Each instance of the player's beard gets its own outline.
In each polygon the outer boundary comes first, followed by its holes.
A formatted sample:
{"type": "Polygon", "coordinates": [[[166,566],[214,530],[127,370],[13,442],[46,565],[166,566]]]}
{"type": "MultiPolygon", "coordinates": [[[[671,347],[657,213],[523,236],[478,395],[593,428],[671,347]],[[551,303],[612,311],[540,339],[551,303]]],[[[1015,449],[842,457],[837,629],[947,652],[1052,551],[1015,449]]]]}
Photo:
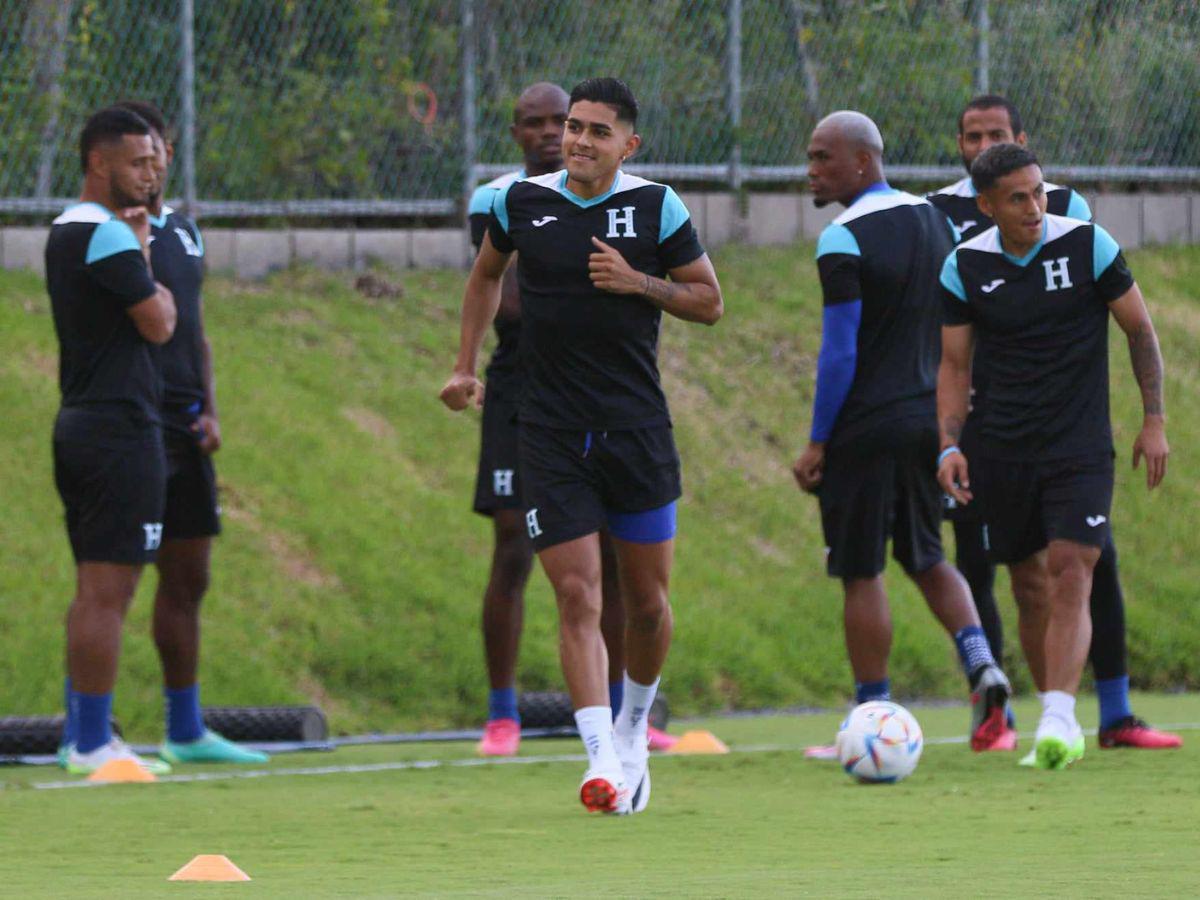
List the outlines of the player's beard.
{"type": "Polygon", "coordinates": [[[813,201],[815,208],[821,209],[829,205],[831,201],[830,200],[817,198],[814,197],[813,201]]]}
{"type": "Polygon", "coordinates": [[[149,194],[144,194],[139,196],[126,191],[114,178],[110,182],[110,194],[115,205],[119,208],[135,207],[148,205],[150,201],[149,194]]]}

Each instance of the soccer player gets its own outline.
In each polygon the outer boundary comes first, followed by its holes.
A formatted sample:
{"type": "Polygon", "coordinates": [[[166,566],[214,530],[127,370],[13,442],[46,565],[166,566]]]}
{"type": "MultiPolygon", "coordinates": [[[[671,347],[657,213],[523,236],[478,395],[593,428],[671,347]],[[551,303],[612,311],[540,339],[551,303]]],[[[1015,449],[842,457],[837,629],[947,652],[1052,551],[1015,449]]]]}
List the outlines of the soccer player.
{"type": "Polygon", "coordinates": [[[241,748],[203,726],[197,678],[200,636],[199,606],[209,583],[212,540],[220,531],[216,478],[211,456],[222,444],[215,398],[212,349],[204,331],[201,296],[204,244],[196,223],[163,204],[167,173],[174,151],[163,115],[153,104],[128,100],[117,105],[136,113],[150,125],[155,152],[156,185],[148,200],[152,270],[174,296],[178,317],[173,337],[160,349],[159,358],[164,384],[162,419],[167,468],[162,538],[156,561],[159,577],[153,616],[153,635],[163,669],[167,734],[159,754],[169,762],[261,763],[268,759],[266,754],[241,748]]]}
{"type": "Polygon", "coordinates": [[[84,178],[81,200],[54,220],[45,250],[46,279],[60,351],[61,407],[55,421],[53,441],[55,480],[62,500],[77,573],[76,592],[66,619],[68,728],[63,756],[68,771],[87,775],[109,761],[127,758],[152,771],[169,770],[165,763],[141,759],[111,733],[109,721],[124,618],[144,565],[153,562],[162,537],[166,464],[160,421],[162,386],[155,349],[170,340],[178,317],[172,293],[154,278],[151,265],[149,216],[146,207],[158,181],[151,129],[143,119],[128,110],[109,107],[94,114],[86,122],[79,141],[84,178]]]}
{"type": "MultiPolygon", "coordinates": [[[[480,456],[473,510],[493,519],[494,547],[490,574],[483,600],[483,632],[489,680],[488,719],[478,752],[486,756],[511,756],[519,750],[520,726],[515,681],[515,673],[523,616],[523,593],[533,562],[533,546],[526,532],[518,462],[518,403],[523,381],[519,358],[520,334],[520,297],[515,268],[509,267],[502,280],[500,304],[494,324],[498,342],[487,367],[480,456]]],[[[516,100],[510,134],[522,151],[524,168],[501,176],[477,188],[467,205],[471,240],[477,252],[481,246],[496,193],[519,179],[547,174],[563,169],[562,139],[570,98],[559,85],[541,82],[526,88],[516,100]]],[[[615,553],[606,532],[601,534],[603,607],[601,624],[609,659],[609,692],[611,709],[620,710],[623,687],[624,614],[619,595],[615,553]]],[[[651,749],[669,747],[674,738],[649,727],[651,749]]]]}
{"type": "Polygon", "coordinates": [[[1108,399],[1107,324],[1110,311],[1128,338],[1133,369],[1143,396],[1144,422],[1133,448],[1134,465],[1146,457],[1148,488],[1156,487],[1165,475],[1168,454],[1162,391],[1163,366],[1155,333],[1142,297],[1115,242],[1099,225],[1047,213],[1046,191],[1036,156],[1018,144],[1000,144],[980,154],[970,168],[981,211],[997,224],[954,249],[941,270],[945,310],[938,392],[941,445],[938,481],[957,503],[968,504],[977,495],[991,558],[1009,565],[1014,581],[1038,588],[1017,595],[1028,662],[1042,693],[1043,709],[1035,741],[1034,765],[1048,769],[1062,769],[1084,755],[1084,740],[1075,716],[1075,696],[1092,637],[1088,604],[1094,566],[1107,542],[1113,481],[1113,450],[1108,399]],[[968,411],[974,345],[987,373],[987,398],[977,415],[976,449],[969,459],[958,444],[968,411]]]}
{"type": "Polygon", "coordinates": [[[588,810],[622,813],[644,810],[650,794],[646,721],[670,643],[672,621],[667,589],[673,554],[681,471],[655,358],[662,311],[688,321],[715,324],[724,310],[718,280],[682,202],[671,188],[623,173],[619,167],[642,143],[636,129],[638,103],[626,84],[610,77],[582,81],[572,92],[563,147],[566,171],[515,182],[496,194],[486,233],[465,290],[459,356],[440,397],[454,411],[481,400],[482,386],[476,376],[479,347],[498,307],[503,274],[512,253],[516,251],[522,310],[522,364],[526,381],[520,404],[520,467],[529,536],[555,591],[560,615],[560,656],[589,763],[579,795],[588,810]],[[614,723],[606,685],[607,661],[600,628],[601,600],[600,531],[607,529],[613,538],[627,618],[624,701],[614,723]]]}
{"type": "Polygon", "coordinates": [[[942,261],[953,245],[953,234],[943,215],[924,199],[890,188],[883,173],[883,140],[874,121],[856,111],[838,111],[819,122],[808,144],[810,184],[816,204],[840,203],[847,208],[820,234],[817,261],[824,298],[823,325],[810,442],[793,467],[801,489],[817,494],[826,543],[828,574],[843,581],[845,638],[856,685],[856,703],[891,698],[887,668],[893,631],[882,574],[890,537],[893,555],[923,594],[932,612],[953,638],[970,686],[972,702],[971,746],[975,751],[990,750],[1003,727],[1010,685],[992,657],[962,576],[943,559],[939,533],[941,498],[936,479],[937,428],[935,398],[940,312],[937,302],[937,276],[942,261]]]}
{"type": "MultiPolygon", "coordinates": [[[[1129,747],[1155,749],[1180,747],[1183,740],[1177,735],[1156,730],[1134,715],[1130,706],[1123,595],[1119,579],[1116,548],[1110,536],[1096,564],[1090,601],[1093,630],[1091,658],[1100,710],[1100,748],[1129,747]]],[[[993,591],[995,566],[987,557],[978,504],[963,506],[952,503],[948,513],[954,528],[957,566],[966,578],[995,658],[1003,659],[1003,630],[993,591]]],[[[982,95],[970,101],[960,115],[957,141],[962,160],[967,171],[981,152],[998,143],[1027,144],[1027,138],[1018,109],[1007,99],[998,95],[982,95]]],[[[970,176],[929,195],[928,199],[953,221],[962,240],[972,239],[994,224],[979,208],[970,176]]],[[[1092,213],[1083,197],[1069,187],[1045,184],[1047,212],[1091,222],[1092,213]]],[[[980,410],[986,398],[982,361],[977,354],[973,365],[972,411],[980,410]]],[[[969,415],[959,442],[968,458],[973,454],[977,415],[969,415]]],[[[1015,583],[1014,590],[1028,592],[1038,587],[1015,583]]],[[[1015,731],[1010,739],[1015,749],[1015,731]]]]}

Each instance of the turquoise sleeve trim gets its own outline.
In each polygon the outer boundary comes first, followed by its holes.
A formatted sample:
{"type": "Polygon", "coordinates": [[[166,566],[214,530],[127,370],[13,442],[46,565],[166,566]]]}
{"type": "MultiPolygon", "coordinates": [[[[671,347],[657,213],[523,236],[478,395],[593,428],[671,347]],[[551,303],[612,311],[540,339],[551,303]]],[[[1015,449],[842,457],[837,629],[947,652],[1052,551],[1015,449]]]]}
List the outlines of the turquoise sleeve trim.
{"type": "Polygon", "coordinates": [[[193,221],[192,227],[200,257],[203,258],[205,254],[205,249],[201,231],[198,226],[193,221]]]}
{"type": "Polygon", "coordinates": [[[962,243],[962,233],[957,226],[949,216],[945,217],[955,244],[962,243]]]}
{"type": "Polygon", "coordinates": [[[944,262],[939,279],[942,286],[961,301],[966,302],[965,289],[958,268],[956,251],[952,251],[944,262]]]}
{"type": "Polygon", "coordinates": [[[1120,247],[1107,231],[1100,226],[1094,224],[1093,276],[1096,281],[1112,264],[1120,252],[1120,247]]]}
{"type": "Polygon", "coordinates": [[[1070,196],[1066,213],[1067,217],[1090,222],[1093,218],[1092,212],[1086,200],[1077,192],[1072,190],[1070,196]]]}
{"type": "Polygon", "coordinates": [[[861,251],[857,241],[852,232],[844,225],[834,223],[827,226],[822,232],[818,241],[816,254],[817,258],[835,253],[861,256],[861,251]]]}
{"type": "Polygon", "coordinates": [[[507,197],[511,184],[496,192],[492,200],[491,209],[499,222],[502,229],[506,234],[509,232],[509,220],[507,208],[507,197]]]}
{"type": "Polygon", "coordinates": [[[141,246],[129,225],[122,221],[114,218],[102,223],[96,227],[90,239],[85,256],[85,264],[90,264],[125,251],[132,250],[141,253],[141,246]]]}
{"type": "Polygon", "coordinates": [[[476,188],[471,197],[468,206],[468,215],[482,214],[486,215],[492,210],[492,203],[496,189],[485,185],[476,188]]]}
{"type": "Polygon", "coordinates": [[[690,214],[686,207],[673,189],[667,186],[663,199],[658,240],[660,244],[666,240],[675,233],[690,219],[690,214]]]}

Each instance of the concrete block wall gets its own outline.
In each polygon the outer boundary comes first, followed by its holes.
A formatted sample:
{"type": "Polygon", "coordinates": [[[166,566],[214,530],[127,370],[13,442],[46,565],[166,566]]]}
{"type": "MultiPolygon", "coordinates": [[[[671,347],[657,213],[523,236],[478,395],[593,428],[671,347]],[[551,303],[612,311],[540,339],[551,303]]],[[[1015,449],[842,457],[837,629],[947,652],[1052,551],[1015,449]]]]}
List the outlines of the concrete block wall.
{"type": "MultiPolygon", "coordinates": [[[[472,254],[463,229],[308,229],[281,230],[205,228],[204,234],[208,268],[253,280],[298,262],[329,269],[361,269],[375,262],[398,268],[467,268],[472,254]]],[[[806,194],[751,193],[741,200],[725,192],[681,192],[705,247],[714,248],[738,240],[754,245],[787,245],[801,239],[814,242],[824,227],[841,211],[837,205],[818,210],[806,194]]],[[[1096,218],[1127,249],[1159,244],[1200,243],[1200,193],[1158,194],[1085,194],[1096,218]]],[[[0,227],[0,268],[42,270],[46,227],[0,227]]]]}

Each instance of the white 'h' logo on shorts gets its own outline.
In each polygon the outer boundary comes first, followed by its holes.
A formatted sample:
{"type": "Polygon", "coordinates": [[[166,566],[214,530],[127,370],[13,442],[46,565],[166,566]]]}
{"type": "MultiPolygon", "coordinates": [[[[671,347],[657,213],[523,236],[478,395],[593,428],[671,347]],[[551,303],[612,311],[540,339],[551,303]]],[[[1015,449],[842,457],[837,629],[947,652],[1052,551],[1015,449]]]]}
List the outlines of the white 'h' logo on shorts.
{"type": "Polygon", "coordinates": [[[539,525],[537,516],[538,510],[535,508],[528,511],[526,516],[526,520],[529,537],[533,539],[543,534],[542,530],[539,525]]]}
{"type": "Polygon", "coordinates": [[[508,469],[495,469],[493,472],[493,479],[494,493],[498,496],[513,496],[514,492],[513,486],[514,476],[514,470],[508,469]]]}
{"type": "Polygon", "coordinates": [[[145,523],[142,525],[145,535],[145,541],[144,550],[151,551],[158,549],[161,543],[163,527],[162,523],[145,523]]]}

